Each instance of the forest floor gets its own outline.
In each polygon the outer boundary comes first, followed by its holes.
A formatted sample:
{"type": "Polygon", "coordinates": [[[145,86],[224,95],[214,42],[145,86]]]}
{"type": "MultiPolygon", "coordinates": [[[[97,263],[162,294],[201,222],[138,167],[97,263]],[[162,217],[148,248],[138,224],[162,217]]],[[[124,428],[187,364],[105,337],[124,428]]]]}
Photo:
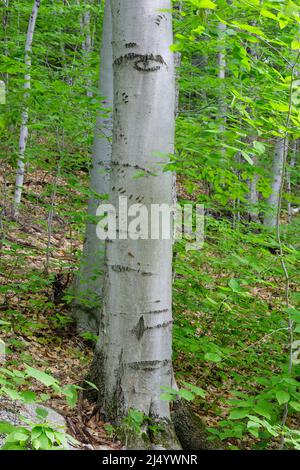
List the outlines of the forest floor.
{"type": "MultiPolygon", "coordinates": [[[[246,409],[263,417],[283,412],[272,396],[283,376],[287,362],[287,319],[283,311],[284,283],[276,245],[272,237],[262,233],[260,229],[232,228],[229,220],[219,220],[207,216],[205,247],[199,252],[186,252],[182,243],[175,246],[174,316],[174,359],[176,375],[179,385],[185,382],[202,387],[206,393],[206,398],[197,398],[191,406],[211,430],[211,435],[223,439],[225,447],[234,449],[269,448],[278,445],[276,440],[260,439],[247,431],[244,414],[231,415],[233,409],[246,409]]],[[[44,192],[50,177],[40,171],[30,175],[30,188],[26,186],[22,212],[17,222],[4,215],[1,240],[0,277],[0,337],[6,343],[7,367],[22,370],[26,364],[50,373],[64,386],[70,384],[80,385],[88,370],[92,357],[91,339],[77,336],[69,316],[69,307],[64,296],[72,281],[79,258],[82,241],[82,218],[78,228],[65,213],[75,190],[71,191],[53,207],[53,192],[44,192]],[[54,208],[53,222],[49,223],[49,213],[54,208]]],[[[93,413],[93,407],[85,401],[79,399],[74,409],[67,405],[64,397],[49,391],[36,380],[30,386],[36,393],[48,393],[47,404],[66,416],[70,433],[89,448],[120,448],[120,443],[111,435],[111,428],[93,413]]],[[[291,276],[290,288],[293,305],[299,305],[300,297],[297,288],[299,272],[299,220],[295,220],[288,231],[284,228],[284,239],[288,247],[287,262],[291,276]]],[[[290,414],[289,427],[299,429],[299,415],[290,414]]],[[[68,185],[65,181],[59,181],[60,188],[68,185]]],[[[84,211],[84,203],[81,199],[80,211],[84,211]]]]}

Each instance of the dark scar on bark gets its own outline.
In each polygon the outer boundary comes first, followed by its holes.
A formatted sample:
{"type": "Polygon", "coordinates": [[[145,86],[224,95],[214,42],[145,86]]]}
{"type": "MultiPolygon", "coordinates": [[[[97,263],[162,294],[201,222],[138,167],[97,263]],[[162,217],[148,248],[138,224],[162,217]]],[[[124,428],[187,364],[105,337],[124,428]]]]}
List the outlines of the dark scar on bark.
{"type": "Polygon", "coordinates": [[[171,365],[171,361],[167,359],[164,360],[144,361],[128,363],[127,365],[131,368],[137,370],[151,371],[163,368],[164,367],[169,366],[171,365]]]}
{"type": "Polygon", "coordinates": [[[133,48],[137,46],[137,43],[133,42],[128,42],[130,43],[126,43],[125,46],[127,48],[133,48]]]}
{"type": "Polygon", "coordinates": [[[137,324],[133,330],[132,331],[136,336],[138,340],[139,341],[140,341],[144,334],[145,329],[145,325],[144,318],[145,317],[141,316],[137,324]]]}
{"type": "Polygon", "coordinates": [[[121,65],[133,60],[134,62],[134,68],[139,71],[144,72],[154,72],[160,70],[161,66],[166,64],[164,60],[161,55],[147,54],[128,53],[114,60],[114,65],[121,65]]]}

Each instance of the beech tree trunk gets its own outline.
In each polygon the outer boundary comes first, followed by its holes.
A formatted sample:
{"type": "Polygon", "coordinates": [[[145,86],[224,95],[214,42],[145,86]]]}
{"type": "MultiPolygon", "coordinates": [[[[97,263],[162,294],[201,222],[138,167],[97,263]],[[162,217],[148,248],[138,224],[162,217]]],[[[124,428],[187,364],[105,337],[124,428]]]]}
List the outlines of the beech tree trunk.
{"type": "Polygon", "coordinates": [[[76,319],[78,331],[98,334],[100,312],[102,308],[102,293],[104,270],[105,243],[96,236],[96,211],[103,198],[109,191],[109,179],[111,156],[112,118],[113,88],[112,47],[112,28],[110,0],[106,0],[104,17],[101,56],[99,94],[106,98],[102,103],[104,110],[100,111],[97,121],[94,144],[93,163],[90,176],[90,190],[92,194],[88,202],[88,215],[81,267],[75,282],[74,290],[73,315],[76,319]]]}
{"type": "Polygon", "coordinates": [[[220,126],[220,131],[222,132],[225,130],[226,116],[227,109],[226,104],[225,89],[226,67],[226,58],[225,39],[226,25],[222,23],[218,23],[219,41],[218,64],[218,77],[221,81],[220,89],[220,93],[219,110],[221,123],[220,126]]]}
{"type": "MultiPolygon", "coordinates": [[[[138,410],[150,417],[163,423],[165,430],[164,448],[179,448],[170,420],[169,403],[161,400],[162,386],[171,386],[173,373],[172,366],[172,320],[171,297],[172,267],[172,238],[152,240],[139,238],[142,234],[136,228],[119,224],[119,237],[107,241],[107,268],[103,314],[101,319],[100,336],[96,349],[92,375],[99,388],[99,405],[106,418],[112,420],[126,416],[130,409],[138,410]],[[139,239],[133,240],[129,237],[135,235],[139,239]]],[[[114,76],[114,120],[111,180],[110,184],[111,202],[118,209],[119,196],[126,197],[129,211],[133,204],[142,203],[151,212],[151,204],[172,204],[172,174],[162,170],[174,148],[174,118],[175,94],[174,59],[170,49],[173,39],[172,31],[171,0],[112,0],[114,76]]],[[[136,438],[134,443],[128,443],[128,447],[138,448],[136,438]]],[[[142,446],[146,447],[152,444],[143,442],[142,446]]]]}
{"type": "Polygon", "coordinates": [[[287,150],[287,141],[283,138],[279,138],[275,144],[274,155],[272,169],[272,178],[271,187],[272,191],[267,201],[267,207],[264,219],[264,225],[271,227],[275,227],[277,220],[277,213],[280,194],[284,169],[285,154],[287,150]]]}
{"type": "Polygon", "coordinates": [[[19,213],[19,208],[21,200],[24,180],[25,168],[25,157],[26,145],[28,137],[28,126],[29,110],[27,102],[29,98],[29,91],[31,87],[31,61],[32,45],[38,11],[40,6],[40,0],[35,0],[29,22],[25,47],[25,67],[26,69],[24,87],[24,107],[22,113],[22,121],[19,140],[19,152],[17,166],[16,184],[13,208],[13,216],[17,217],[19,213]]]}

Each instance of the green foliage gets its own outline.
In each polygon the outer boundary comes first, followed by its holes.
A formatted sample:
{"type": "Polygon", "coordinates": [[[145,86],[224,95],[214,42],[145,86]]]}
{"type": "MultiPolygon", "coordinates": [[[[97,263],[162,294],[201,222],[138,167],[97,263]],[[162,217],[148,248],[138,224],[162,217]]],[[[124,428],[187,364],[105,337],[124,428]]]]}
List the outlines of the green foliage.
{"type": "Polygon", "coordinates": [[[182,383],[187,388],[178,389],[174,389],[169,387],[163,386],[162,385],[162,390],[166,392],[161,395],[161,400],[169,401],[173,401],[179,399],[181,399],[189,401],[193,401],[197,396],[203,398],[205,398],[205,393],[203,389],[192,384],[186,383],[188,382],[183,381],[182,383]]]}
{"type": "MultiPolygon", "coordinates": [[[[67,449],[70,444],[77,444],[77,440],[53,427],[48,422],[42,422],[38,424],[27,422],[28,427],[16,426],[7,426],[7,423],[0,423],[0,432],[7,435],[5,443],[0,450],[24,450],[28,449],[33,450],[44,450],[67,449]]],[[[36,416],[40,419],[42,417],[36,416]]]]}
{"type": "MultiPolygon", "coordinates": [[[[44,408],[36,406],[36,422],[32,422],[21,415],[17,416],[25,423],[22,427],[4,421],[0,422],[0,434],[6,435],[5,442],[1,450],[23,450],[27,449],[36,450],[49,450],[59,448],[68,448],[69,444],[77,445],[77,440],[67,434],[64,429],[47,421],[48,411],[44,408]]],[[[0,368],[0,395],[5,395],[10,399],[20,404],[38,404],[46,400],[50,397],[42,392],[39,397],[35,392],[30,390],[31,386],[29,379],[33,378],[49,388],[50,387],[57,393],[66,397],[67,404],[71,407],[76,406],[77,396],[77,391],[80,387],[73,385],[69,385],[66,387],[61,387],[58,381],[51,375],[27,365],[25,371],[15,370],[11,370],[4,368],[0,368]]]]}
{"type": "MultiPolygon", "coordinates": [[[[232,229],[230,222],[218,221],[206,218],[206,243],[201,251],[187,254],[182,245],[177,244],[176,249],[174,306],[175,312],[174,345],[176,364],[179,379],[197,378],[197,383],[206,393],[206,400],[201,403],[202,413],[212,413],[219,417],[218,425],[210,428],[211,433],[232,446],[232,439],[241,448],[250,436],[257,438],[254,448],[268,448],[280,435],[280,425],[284,409],[287,404],[289,416],[298,416],[300,399],[299,366],[296,346],[292,376],[288,374],[288,354],[283,345],[288,344],[288,320],[291,315],[297,327],[299,320],[298,312],[299,298],[296,292],[291,291],[291,301],[294,307],[287,310],[283,308],[281,295],[284,291],[281,268],[277,253],[275,240],[261,228],[258,232],[254,225],[240,226],[240,230],[232,229]],[[264,424],[247,426],[249,415],[264,420],[264,424]],[[269,429],[276,429],[276,434],[270,433],[269,429]],[[212,397],[208,390],[216,390],[212,397]]],[[[295,228],[293,224],[283,230],[285,258],[292,280],[298,277],[299,251],[292,248],[295,228]]],[[[298,449],[297,430],[284,425],[285,444],[298,449]]],[[[295,327],[295,342],[297,342],[299,333],[295,327]]],[[[295,220],[296,228],[299,222],[295,220]]]]}
{"type": "MultiPolygon", "coordinates": [[[[274,448],[283,436],[288,447],[299,449],[299,432],[296,428],[300,410],[299,360],[295,346],[292,373],[288,372],[288,320],[292,321],[295,342],[300,341],[299,250],[300,217],[285,225],[288,203],[299,206],[299,149],[294,152],[292,144],[300,138],[299,77],[292,78],[292,68],[298,69],[300,7],[293,1],[199,0],[174,1],[175,40],[172,49],[182,55],[178,78],[180,93],[176,133],[176,152],[168,169],[177,173],[180,202],[204,203],[206,210],[206,241],[202,251],[186,253],[184,243],[175,243],[174,323],[174,362],[179,390],[164,387],[161,398],[170,402],[180,398],[191,402],[197,413],[213,418],[210,432],[232,448],[274,448]],[[273,231],[265,229],[261,223],[271,191],[272,164],[275,141],[285,133],[290,143],[287,169],[290,176],[290,188],[284,187],[282,227],[283,252],[290,278],[290,308],[283,306],[284,284],[278,244],[273,231]],[[249,198],[249,184],[255,180],[259,200],[253,204],[249,198]],[[222,51],[226,61],[225,79],[220,78],[218,56],[222,51]],[[280,425],[287,406],[288,425],[280,425]],[[248,221],[253,210],[257,216],[254,223],[248,221]],[[220,23],[227,27],[220,32],[220,23]]],[[[63,386],[50,372],[45,358],[42,371],[28,345],[33,341],[40,346],[61,346],[63,336],[74,334],[66,306],[75,299],[60,279],[73,273],[78,265],[85,224],[96,220],[85,216],[88,197],[95,194],[87,188],[96,116],[103,112],[97,88],[103,2],[73,2],[42,0],[32,51],[32,88],[26,101],[30,110],[26,163],[27,178],[19,222],[10,218],[22,110],[24,77],[24,44],[33,0],[11,2],[1,10],[0,55],[1,64],[0,79],[7,84],[6,105],[0,104],[0,163],[1,169],[0,256],[0,328],[6,343],[7,365],[0,370],[1,393],[13,400],[25,403],[44,403],[52,395],[62,395],[70,407],[75,407],[81,387],[71,384],[63,386]],[[87,55],[82,46],[86,32],[82,26],[82,14],[88,10],[91,14],[92,49],[87,55]],[[48,392],[39,394],[30,388],[37,380],[48,392]],[[48,218],[53,209],[54,214],[49,245],[46,241],[49,235],[48,218]],[[19,363],[28,364],[20,371],[19,363]]],[[[7,434],[6,449],[52,449],[66,446],[66,435],[52,428],[45,416],[39,415],[40,422],[17,427],[0,422],[0,433],[7,434]]],[[[159,426],[137,410],[130,410],[122,425],[126,436],[132,433],[142,436],[146,428],[159,433],[159,426]]],[[[88,309],[98,304],[87,289],[83,303],[88,309]]],[[[78,361],[87,367],[89,359],[79,347],[76,351],[78,361]]],[[[80,338],[94,344],[98,337],[85,332],[80,338]]],[[[107,425],[107,432],[116,435],[115,427],[107,425]]],[[[146,175],[137,172],[137,181],[146,175]]],[[[88,387],[98,390],[94,384],[87,382],[88,387]]]]}

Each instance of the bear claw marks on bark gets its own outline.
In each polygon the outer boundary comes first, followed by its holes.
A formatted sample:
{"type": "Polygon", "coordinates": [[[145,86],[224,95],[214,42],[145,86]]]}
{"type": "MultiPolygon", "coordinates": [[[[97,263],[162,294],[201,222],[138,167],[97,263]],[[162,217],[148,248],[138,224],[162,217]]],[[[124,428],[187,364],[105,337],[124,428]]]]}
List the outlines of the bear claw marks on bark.
{"type": "Polygon", "coordinates": [[[123,273],[130,272],[135,272],[139,273],[143,276],[153,276],[154,274],[154,273],[146,271],[142,271],[141,268],[135,268],[130,266],[116,265],[106,265],[109,266],[115,272],[123,273]]]}
{"type": "Polygon", "coordinates": [[[144,318],[145,317],[141,316],[137,324],[133,330],[132,329],[132,333],[136,335],[136,336],[139,342],[140,341],[146,331],[151,330],[158,328],[166,328],[170,326],[173,322],[172,320],[167,322],[160,323],[156,325],[146,327],[145,324],[144,318]]]}
{"type": "Polygon", "coordinates": [[[127,364],[131,369],[138,370],[151,371],[163,368],[171,365],[171,361],[169,359],[165,359],[166,360],[164,360],[142,361],[129,363],[127,364]]]}
{"type": "Polygon", "coordinates": [[[134,68],[139,71],[144,72],[154,72],[160,70],[162,66],[166,64],[162,56],[160,55],[148,54],[144,54],[128,53],[114,60],[114,65],[120,65],[125,64],[131,61],[134,61],[134,68]]]}
{"type": "Polygon", "coordinates": [[[128,42],[130,43],[126,43],[125,46],[127,48],[132,48],[137,47],[137,43],[133,42],[128,42]]]}
{"type": "Polygon", "coordinates": [[[129,98],[127,94],[124,92],[122,94],[122,99],[125,104],[129,103],[128,102],[128,98],[129,98]]]}
{"type": "Polygon", "coordinates": [[[162,14],[158,15],[155,20],[156,25],[159,26],[160,26],[160,25],[163,20],[167,20],[167,18],[165,14],[160,15],[162,14]]]}

